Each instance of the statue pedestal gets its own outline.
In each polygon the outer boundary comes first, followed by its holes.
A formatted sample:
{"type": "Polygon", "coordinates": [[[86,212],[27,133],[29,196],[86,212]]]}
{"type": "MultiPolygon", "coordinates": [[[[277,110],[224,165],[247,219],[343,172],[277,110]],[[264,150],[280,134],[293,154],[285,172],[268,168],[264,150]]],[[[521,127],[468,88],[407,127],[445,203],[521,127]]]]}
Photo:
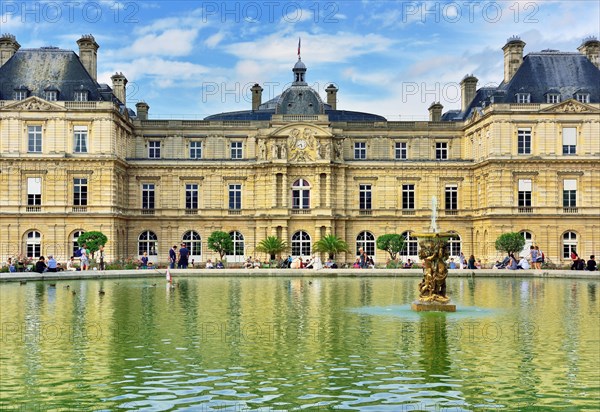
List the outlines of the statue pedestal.
{"type": "Polygon", "coordinates": [[[425,311],[448,312],[456,312],[456,305],[450,302],[446,303],[436,302],[435,301],[431,302],[427,302],[416,300],[411,305],[412,310],[421,312],[419,311],[427,312],[425,311]]]}

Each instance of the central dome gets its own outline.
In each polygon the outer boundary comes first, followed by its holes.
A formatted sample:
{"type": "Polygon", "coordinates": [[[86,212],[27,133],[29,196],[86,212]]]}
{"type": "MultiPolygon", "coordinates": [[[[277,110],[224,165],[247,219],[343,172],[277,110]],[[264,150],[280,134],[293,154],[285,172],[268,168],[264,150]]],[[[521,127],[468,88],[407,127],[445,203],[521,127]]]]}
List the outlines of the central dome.
{"type": "Polygon", "coordinates": [[[294,74],[294,80],[291,86],[282,93],[277,100],[276,109],[276,114],[292,114],[307,115],[324,114],[324,104],[317,92],[306,83],[305,78],[305,74],[307,70],[306,66],[299,57],[292,70],[294,74]]]}

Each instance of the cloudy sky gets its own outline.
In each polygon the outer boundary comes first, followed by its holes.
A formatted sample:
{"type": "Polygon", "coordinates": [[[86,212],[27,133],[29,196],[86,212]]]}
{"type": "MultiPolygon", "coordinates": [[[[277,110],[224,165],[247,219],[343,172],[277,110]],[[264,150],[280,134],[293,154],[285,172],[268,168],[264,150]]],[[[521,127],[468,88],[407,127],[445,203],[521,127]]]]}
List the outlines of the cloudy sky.
{"type": "Polygon", "coordinates": [[[93,34],[100,46],[98,57],[98,81],[110,84],[110,76],[118,71],[128,78],[128,105],[133,107],[138,100],[145,100],[150,106],[150,118],[202,118],[216,112],[250,109],[250,88],[255,82],[263,85],[263,102],[276,96],[292,82],[291,69],[297,59],[298,42],[301,37],[301,56],[308,68],[306,80],[325,98],[324,89],[332,82],[338,87],[338,108],[376,113],[392,120],[423,120],[427,118],[427,108],[434,101],[440,101],[446,110],[460,107],[459,82],[467,74],[474,74],[479,80],[479,87],[498,84],[503,78],[503,46],[509,37],[516,35],[526,42],[525,53],[548,49],[575,52],[584,37],[600,35],[600,6],[598,1],[385,1],[381,0],[307,1],[139,1],[85,0],[31,2],[3,0],[0,4],[0,32],[14,34],[23,48],[53,46],[77,51],[76,40],[83,34],[93,34]]]}

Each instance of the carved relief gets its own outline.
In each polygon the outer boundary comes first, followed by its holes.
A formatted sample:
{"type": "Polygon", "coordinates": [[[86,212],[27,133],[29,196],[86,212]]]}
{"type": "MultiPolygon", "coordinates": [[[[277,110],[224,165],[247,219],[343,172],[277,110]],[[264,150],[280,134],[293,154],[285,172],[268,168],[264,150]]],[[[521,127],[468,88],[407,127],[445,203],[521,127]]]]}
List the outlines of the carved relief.
{"type": "Polygon", "coordinates": [[[597,111],[594,108],[578,102],[572,99],[567,101],[551,107],[547,109],[543,110],[543,112],[556,113],[578,113],[593,112],[597,111]]]}

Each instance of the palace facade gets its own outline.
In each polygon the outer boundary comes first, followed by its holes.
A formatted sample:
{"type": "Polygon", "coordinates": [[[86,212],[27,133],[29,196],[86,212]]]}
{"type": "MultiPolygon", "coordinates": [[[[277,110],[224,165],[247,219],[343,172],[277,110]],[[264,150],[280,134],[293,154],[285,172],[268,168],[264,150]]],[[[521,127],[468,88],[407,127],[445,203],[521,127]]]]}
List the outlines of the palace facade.
{"type": "MultiPolygon", "coordinates": [[[[382,265],[388,254],[375,248],[375,239],[382,234],[402,233],[408,241],[403,257],[418,260],[416,239],[410,233],[431,230],[432,220],[439,231],[452,231],[451,254],[465,253],[492,263],[502,255],[494,247],[495,238],[507,231],[521,231],[528,244],[538,244],[552,263],[566,262],[573,248],[584,258],[600,251],[600,41],[586,38],[576,53],[547,50],[523,55],[525,42],[512,37],[504,47],[504,78],[498,87],[477,87],[478,79],[468,74],[461,82],[461,108],[444,112],[441,104],[434,102],[429,109],[429,121],[390,121],[376,114],[347,111],[337,107],[337,87],[329,85],[324,100],[306,81],[307,68],[299,58],[292,70],[293,82],[280,96],[262,103],[262,88],[257,83],[252,90],[252,107],[242,111],[217,114],[201,120],[151,120],[147,102],[137,102],[135,112],[126,106],[126,76],[116,72],[110,85],[97,83],[98,45],[91,34],[78,39],[79,52],[54,48],[22,49],[13,35],[0,36],[0,261],[22,254],[32,257],[52,254],[64,261],[73,253],[77,238],[83,231],[98,230],[108,235],[107,260],[135,257],[147,251],[154,261],[166,262],[171,245],[187,242],[197,263],[217,256],[205,246],[208,236],[217,229],[231,233],[236,249],[229,262],[256,255],[255,246],[268,235],[276,235],[290,243],[292,255],[310,255],[313,243],[328,233],[345,239],[354,251],[362,246],[382,265]]],[[[355,253],[338,256],[339,261],[354,261],[355,253]]]]}

